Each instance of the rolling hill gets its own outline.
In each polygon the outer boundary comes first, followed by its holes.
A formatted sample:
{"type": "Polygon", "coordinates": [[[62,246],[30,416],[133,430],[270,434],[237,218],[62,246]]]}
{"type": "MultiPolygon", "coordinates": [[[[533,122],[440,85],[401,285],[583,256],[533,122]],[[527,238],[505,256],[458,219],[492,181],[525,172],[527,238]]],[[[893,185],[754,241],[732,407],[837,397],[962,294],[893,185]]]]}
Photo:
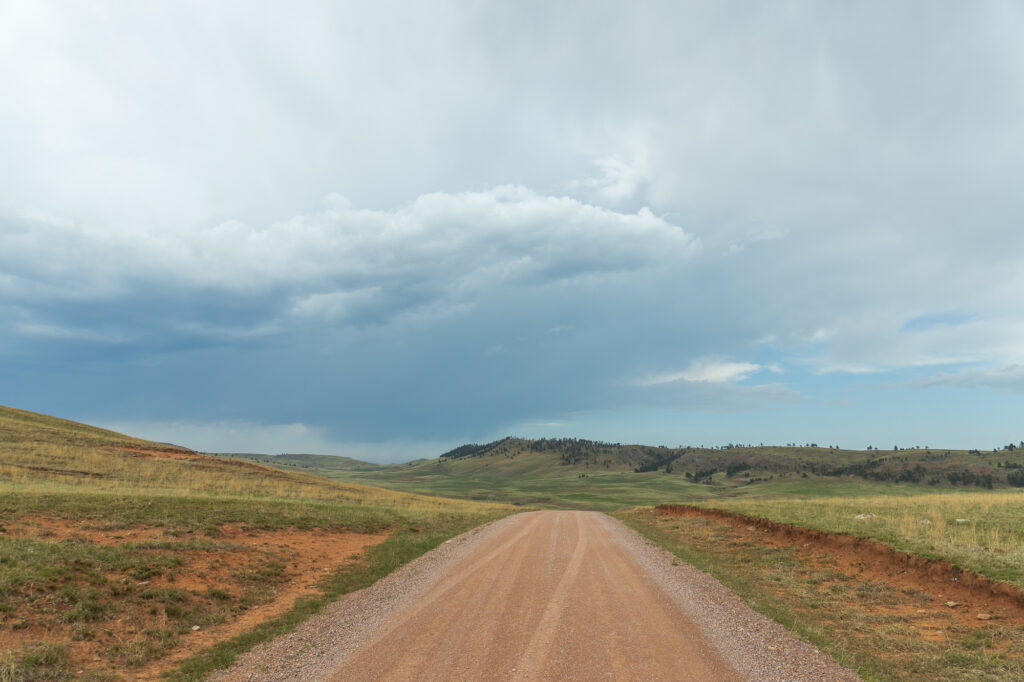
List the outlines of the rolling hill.
{"type": "MultiPolygon", "coordinates": [[[[288,471],[239,458],[214,457],[179,446],[149,441],[80,423],[0,405],[0,485],[6,484],[21,492],[121,492],[177,495],[262,496],[280,498],[314,498],[361,505],[404,506],[435,503],[439,501],[398,495],[392,491],[356,484],[333,481],[301,471],[288,471]]],[[[313,457],[317,461],[327,460],[336,466],[345,463],[341,458],[313,457]]]]}
{"type": "Polygon", "coordinates": [[[728,445],[722,448],[679,447],[673,448],[572,439],[525,439],[509,437],[486,444],[466,444],[432,459],[387,466],[349,461],[333,465],[328,457],[284,456],[260,458],[266,463],[281,467],[292,466],[340,480],[366,482],[391,488],[466,498],[548,506],[607,508],[714,497],[811,494],[856,495],[883,493],[902,495],[952,489],[991,489],[1024,487],[1024,447],[1012,444],[993,450],[953,450],[923,447],[887,450],[856,450],[812,444],[779,446],[728,445]]]}

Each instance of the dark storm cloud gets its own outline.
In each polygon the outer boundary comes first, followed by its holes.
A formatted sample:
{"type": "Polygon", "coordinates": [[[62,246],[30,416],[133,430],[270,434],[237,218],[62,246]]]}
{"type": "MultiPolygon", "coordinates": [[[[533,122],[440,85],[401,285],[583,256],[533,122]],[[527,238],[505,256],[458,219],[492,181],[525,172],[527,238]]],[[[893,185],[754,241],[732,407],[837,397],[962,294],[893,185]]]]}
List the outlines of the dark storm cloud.
{"type": "Polygon", "coordinates": [[[709,2],[628,4],[303,3],[292,9],[225,3],[89,4],[12,2],[0,9],[0,358],[8,403],[139,423],[181,419],[174,434],[209,423],[313,443],[429,439],[432,444],[579,411],[672,408],[726,413],[785,405],[794,424],[806,422],[822,377],[919,368],[941,385],[985,390],[1005,386],[1002,368],[1024,364],[1024,235],[1018,178],[1024,174],[1024,16],[1014,2],[857,4],[709,2]]]}

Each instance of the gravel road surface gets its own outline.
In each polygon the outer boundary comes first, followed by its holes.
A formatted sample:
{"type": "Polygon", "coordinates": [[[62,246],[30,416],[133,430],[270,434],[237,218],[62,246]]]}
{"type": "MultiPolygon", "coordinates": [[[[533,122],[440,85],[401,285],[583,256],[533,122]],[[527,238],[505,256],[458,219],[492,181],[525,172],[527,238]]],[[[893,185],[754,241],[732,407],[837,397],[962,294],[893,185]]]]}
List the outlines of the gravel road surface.
{"type": "Polygon", "coordinates": [[[241,657],[235,667],[215,677],[220,680],[721,680],[858,680],[856,675],[745,605],[718,581],[672,558],[611,517],[595,512],[542,511],[515,515],[458,537],[366,589],[345,598],[288,635],[261,646],[241,657]]]}

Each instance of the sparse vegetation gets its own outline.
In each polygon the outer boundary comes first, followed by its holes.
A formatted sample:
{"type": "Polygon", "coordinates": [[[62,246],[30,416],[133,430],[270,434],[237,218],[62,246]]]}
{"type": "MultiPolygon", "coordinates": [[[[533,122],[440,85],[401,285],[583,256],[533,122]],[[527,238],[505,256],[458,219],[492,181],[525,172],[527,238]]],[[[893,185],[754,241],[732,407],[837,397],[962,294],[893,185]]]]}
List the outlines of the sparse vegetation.
{"type": "Polygon", "coordinates": [[[43,682],[66,679],[70,675],[67,666],[67,652],[64,646],[50,642],[29,641],[14,651],[0,652],[0,682],[43,682]]]}

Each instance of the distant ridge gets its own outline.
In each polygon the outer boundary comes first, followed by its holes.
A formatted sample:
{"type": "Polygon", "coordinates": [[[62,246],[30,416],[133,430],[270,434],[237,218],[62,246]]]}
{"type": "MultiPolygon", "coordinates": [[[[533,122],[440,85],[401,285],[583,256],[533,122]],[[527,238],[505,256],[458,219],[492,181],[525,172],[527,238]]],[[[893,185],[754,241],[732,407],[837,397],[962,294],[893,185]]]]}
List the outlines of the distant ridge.
{"type": "Polygon", "coordinates": [[[933,486],[1024,487],[1024,441],[1019,445],[1011,444],[991,450],[954,450],[928,447],[852,450],[814,444],[778,446],[728,445],[720,448],[678,447],[612,443],[575,438],[537,439],[507,437],[484,444],[465,444],[440,455],[433,465],[446,464],[454,472],[478,468],[470,462],[484,462],[493,474],[503,469],[521,470],[524,459],[542,459],[550,465],[586,471],[597,470],[640,473],[662,472],[681,474],[693,482],[714,483],[757,481],[776,476],[852,477],[873,481],[920,484],[933,486]]]}

